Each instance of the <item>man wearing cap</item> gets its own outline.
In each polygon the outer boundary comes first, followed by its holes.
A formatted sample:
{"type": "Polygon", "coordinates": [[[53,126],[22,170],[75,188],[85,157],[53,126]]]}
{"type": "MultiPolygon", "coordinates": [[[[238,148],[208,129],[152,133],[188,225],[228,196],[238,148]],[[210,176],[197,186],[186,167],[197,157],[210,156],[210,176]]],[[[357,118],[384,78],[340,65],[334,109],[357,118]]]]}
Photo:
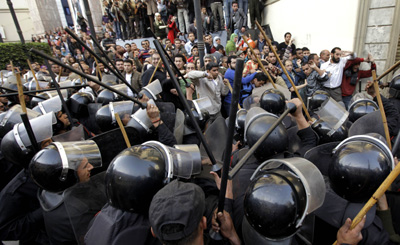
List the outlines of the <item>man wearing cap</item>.
{"type": "MultiPolygon", "coordinates": [[[[207,226],[207,220],[204,215],[206,205],[204,191],[198,186],[191,183],[186,183],[175,180],[162,189],[154,196],[149,209],[149,219],[153,235],[159,239],[164,244],[204,244],[203,234],[207,226]]],[[[224,212],[217,215],[221,223],[219,232],[229,240],[231,244],[240,244],[240,240],[233,226],[232,221],[228,213],[224,212]]]]}

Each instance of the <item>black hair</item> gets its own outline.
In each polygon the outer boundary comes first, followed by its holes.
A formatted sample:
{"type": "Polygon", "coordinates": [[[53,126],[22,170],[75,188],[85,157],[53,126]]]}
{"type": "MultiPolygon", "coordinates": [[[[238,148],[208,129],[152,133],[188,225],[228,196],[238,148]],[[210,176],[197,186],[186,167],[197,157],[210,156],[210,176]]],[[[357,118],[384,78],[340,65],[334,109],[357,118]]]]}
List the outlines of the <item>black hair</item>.
{"type": "Polygon", "coordinates": [[[336,47],[332,49],[331,52],[332,53],[334,54],[336,51],[336,50],[340,50],[341,52],[341,48],[337,47],[336,47]]]}
{"type": "Polygon", "coordinates": [[[185,56],[179,53],[175,55],[174,59],[175,61],[175,58],[182,58],[183,63],[187,64],[185,63],[187,62],[185,56]]]}
{"type": "Polygon", "coordinates": [[[297,54],[297,51],[304,51],[300,48],[296,48],[295,52],[296,51],[297,54]]]}
{"type": "Polygon", "coordinates": [[[311,53],[313,54],[310,54],[308,58],[308,62],[313,60],[316,55],[317,57],[317,54],[315,53],[311,53]]]}
{"type": "Polygon", "coordinates": [[[212,69],[213,68],[217,67],[218,68],[219,67],[217,63],[213,62],[209,62],[206,66],[206,70],[208,71],[212,69]]]}
{"type": "Polygon", "coordinates": [[[115,63],[118,62],[122,62],[120,61],[124,62],[124,60],[119,58],[118,57],[115,61],[115,63]]]}
{"type": "Polygon", "coordinates": [[[233,5],[234,4],[235,4],[239,5],[237,1],[232,1],[232,7],[233,5]]]}
{"type": "Polygon", "coordinates": [[[305,51],[310,51],[307,47],[303,47],[302,49],[303,53],[305,51]]]}
{"type": "Polygon", "coordinates": [[[254,78],[255,78],[259,81],[262,81],[267,82],[268,80],[268,79],[267,75],[261,72],[259,73],[257,73],[254,78]]]}
{"type": "Polygon", "coordinates": [[[286,32],[284,35],[284,39],[286,36],[287,34],[288,36],[288,34],[292,36],[293,35],[289,32],[286,32]]]}
{"type": "Polygon", "coordinates": [[[222,50],[220,49],[224,50],[224,46],[222,45],[218,45],[216,48],[217,51],[222,50]]]}
{"type": "Polygon", "coordinates": [[[237,59],[237,56],[235,55],[230,55],[232,56],[228,56],[227,63],[229,65],[231,63],[232,59],[237,59]]]}
{"type": "Polygon", "coordinates": [[[126,59],[122,62],[127,63],[131,63],[129,64],[133,65],[133,61],[129,59],[126,59]]]}

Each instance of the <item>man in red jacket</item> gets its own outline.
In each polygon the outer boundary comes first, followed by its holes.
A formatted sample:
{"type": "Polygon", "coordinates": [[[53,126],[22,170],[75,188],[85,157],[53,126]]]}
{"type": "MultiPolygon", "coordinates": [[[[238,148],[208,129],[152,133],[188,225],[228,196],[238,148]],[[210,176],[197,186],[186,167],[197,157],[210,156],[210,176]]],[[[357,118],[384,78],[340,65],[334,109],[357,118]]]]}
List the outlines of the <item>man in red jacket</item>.
{"type": "Polygon", "coordinates": [[[368,54],[368,57],[366,59],[362,58],[357,58],[350,60],[348,60],[344,68],[344,70],[341,87],[342,93],[342,97],[343,101],[346,106],[346,110],[350,106],[350,102],[355,89],[357,84],[361,78],[366,78],[372,76],[372,70],[376,70],[376,65],[373,58],[371,54],[368,54]],[[362,62],[367,62],[371,63],[371,69],[367,70],[359,70],[360,64],[362,62]]]}

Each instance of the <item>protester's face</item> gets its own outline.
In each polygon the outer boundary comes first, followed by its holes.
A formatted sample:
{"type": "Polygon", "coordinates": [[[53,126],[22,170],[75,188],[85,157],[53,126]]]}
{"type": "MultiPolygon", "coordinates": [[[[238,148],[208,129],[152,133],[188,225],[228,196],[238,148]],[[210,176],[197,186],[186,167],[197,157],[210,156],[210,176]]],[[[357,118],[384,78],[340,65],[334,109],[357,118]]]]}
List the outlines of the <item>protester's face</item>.
{"type": "Polygon", "coordinates": [[[117,69],[120,71],[124,71],[124,62],[122,61],[117,61],[116,64],[117,69]]]}
{"type": "Polygon", "coordinates": [[[303,52],[303,56],[309,56],[310,55],[310,51],[308,50],[304,51],[303,52]]]}
{"type": "Polygon", "coordinates": [[[236,4],[232,4],[232,8],[235,13],[238,9],[238,4],[234,3],[236,4]]]}
{"type": "Polygon", "coordinates": [[[82,65],[83,69],[84,69],[84,73],[86,74],[90,74],[90,70],[89,66],[85,65],[82,65]]]}
{"type": "Polygon", "coordinates": [[[80,70],[80,68],[78,64],[79,63],[73,63],[72,66],[74,69],[79,70],[80,70]]]}
{"type": "Polygon", "coordinates": [[[98,66],[100,71],[103,72],[104,72],[104,65],[101,63],[99,63],[98,66]]]}
{"type": "Polygon", "coordinates": [[[168,38],[166,42],[165,42],[167,47],[171,47],[171,42],[168,38]]]}
{"type": "Polygon", "coordinates": [[[84,157],[81,162],[77,170],[77,173],[79,180],[80,183],[86,182],[90,180],[90,172],[93,168],[93,166],[89,163],[87,158],[85,157],[84,157]]]}
{"type": "Polygon", "coordinates": [[[216,39],[216,44],[219,45],[221,44],[221,39],[217,38],[219,39],[216,39]]]}
{"type": "Polygon", "coordinates": [[[137,47],[136,43],[132,43],[131,45],[131,49],[134,50],[138,49],[137,48],[137,47]]]}
{"type": "Polygon", "coordinates": [[[188,39],[189,37],[189,39],[192,43],[195,39],[195,35],[192,33],[190,33],[188,39]]]}
{"type": "Polygon", "coordinates": [[[126,72],[127,73],[131,73],[133,70],[133,68],[132,64],[131,64],[128,62],[124,62],[123,65],[124,63],[124,68],[126,72]]]}
{"type": "Polygon", "coordinates": [[[321,55],[321,59],[325,61],[326,63],[328,61],[330,57],[329,56],[330,52],[329,54],[329,51],[325,50],[326,51],[323,51],[321,55]]]}
{"type": "Polygon", "coordinates": [[[261,55],[258,49],[254,49],[254,51],[255,55],[252,55],[252,57],[253,61],[257,62],[257,56],[260,60],[261,56],[261,55]]]}
{"type": "Polygon", "coordinates": [[[296,50],[296,55],[298,59],[303,59],[303,51],[302,50],[298,50],[297,52],[296,50]]]}
{"type": "Polygon", "coordinates": [[[360,64],[355,64],[355,66],[354,64],[352,68],[353,72],[358,72],[359,70],[360,64]]]}
{"type": "Polygon", "coordinates": [[[256,87],[260,87],[264,85],[264,81],[259,80],[255,78],[253,81],[253,82],[255,86],[256,87]]]}
{"type": "Polygon", "coordinates": [[[64,129],[68,127],[70,124],[70,122],[66,113],[62,113],[60,110],[57,115],[57,117],[64,125],[64,129]]]}
{"type": "Polygon", "coordinates": [[[332,52],[331,54],[331,58],[334,64],[335,63],[339,63],[341,55],[341,50],[336,49],[333,54],[332,52]]]}
{"type": "Polygon", "coordinates": [[[200,62],[200,59],[197,59],[196,61],[196,65],[199,70],[201,64],[200,62]]]}
{"type": "Polygon", "coordinates": [[[276,62],[276,58],[274,54],[273,53],[269,53],[268,56],[268,61],[273,64],[277,63],[276,62]]]}
{"type": "Polygon", "coordinates": [[[285,42],[288,43],[289,43],[289,42],[291,39],[291,34],[286,34],[285,37],[285,42]]]}
{"type": "Polygon", "coordinates": [[[198,56],[199,54],[198,48],[193,48],[192,51],[192,55],[194,56],[198,56]]]}
{"type": "Polygon", "coordinates": [[[211,58],[205,58],[204,60],[204,64],[205,66],[209,63],[213,61],[211,58]]]}
{"type": "Polygon", "coordinates": [[[110,35],[107,31],[105,34],[105,38],[110,38],[110,35]]]}
{"type": "Polygon", "coordinates": [[[8,70],[6,71],[12,71],[12,66],[11,65],[7,65],[6,69],[8,70]]]}
{"type": "Polygon", "coordinates": [[[315,55],[312,61],[318,66],[319,66],[319,59],[318,55],[315,55]]]}
{"type": "Polygon", "coordinates": [[[161,15],[157,15],[157,17],[156,17],[159,22],[161,19],[161,15]]]}
{"type": "Polygon", "coordinates": [[[203,7],[201,10],[203,14],[206,14],[207,12],[206,8],[203,7]]]}
{"type": "Polygon", "coordinates": [[[205,37],[205,42],[211,44],[212,44],[212,36],[209,35],[205,37]]]}
{"type": "Polygon", "coordinates": [[[238,39],[237,35],[235,38],[234,36],[234,42],[236,43],[238,39]]]}
{"type": "Polygon", "coordinates": [[[225,58],[226,59],[222,59],[222,66],[226,68],[228,68],[227,59],[225,58]]]}
{"type": "Polygon", "coordinates": [[[181,41],[175,41],[175,47],[178,48],[181,46],[181,41]]]}
{"type": "Polygon", "coordinates": [[[152,64],[155,68],[160,60],[160,58],[159,54],[154,54],[153,53],[152,58],[151,62],[152,60],[152,64]]]}
{"type": "Polygon", "coordinates": [[[54,73],[56,74],[54,75],[58,75],[60,71],[60,67],[57,65],[52,65],[52,68],[51,68],[53,72],[54,73]]]}
{"type": "Polygon", "coordinates": [[[230,66],[229,64],[230,69],[235,70],[236,64],[236,59],[231,59],[231,61],[230,66]]]}
{"type": "Polygon", "coordinates": [[[175,57],[175,61],[174,62],[178,69],[181,70],[183,69],[184,63],[181,57],[175,57]]]}
{"type": "Polygon", "coordinates": [[[125,50],[128,52],[132,51],[131,50],[131,46],[129,45],[125,45],[125,50]]]}
{"type": "Polygon", "coordinates": [[[216,79],[218,76],[218,67],[213,67],[212,69],[207,72],[213,77],[211,78],[216,79]]]}
{"type": "Polygon", "coordinates": [[[285,61],[285,67],[288,72],[291,72],[293,69],[293,63],[291,61],[287,61],[286,63],[285,61]]]}
{"type": "Polygon", "coordinates": [[[263,48],[263,50],[264,54],[268,54],[269,52],[269,48],[266,44],[263,48]]]}
{"type": "Polygon", "coordinates": [[[195,66],[194,63],[188,63],[186,66],[186,72],[189,72],[195,70],[195,66]]]}
{"type": "Polygon", "coordinates": [[[312,70],[309,64],[307,64],[303,66],[302,65],[302,69],[305,75],[308,76],[311,74],[312,70]]]}

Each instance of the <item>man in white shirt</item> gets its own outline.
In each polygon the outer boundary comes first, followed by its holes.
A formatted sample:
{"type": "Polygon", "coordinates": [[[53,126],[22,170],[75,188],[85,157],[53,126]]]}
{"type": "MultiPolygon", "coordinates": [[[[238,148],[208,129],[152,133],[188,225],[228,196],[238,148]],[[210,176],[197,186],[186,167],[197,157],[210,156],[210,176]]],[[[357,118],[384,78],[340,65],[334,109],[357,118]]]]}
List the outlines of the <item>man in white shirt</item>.
{"type": "Polygon", "coordinates": [[[321,70],[325,70],[329,74],[329,78],[323,85],[323,89],[328,92],[330,96],[338,102],[342,100],[341,85],[344,69],[346,63],[349,59],[353,59],[353,52],[345,51],[341,51],[341,48],[336,47],[331,50],[331,58],[329,62],[326,62],[321,65],[321,70]]]}
{"type": "Polygon", "coordinates": [[[185,49],[189,57],[190,55],[191,57],[191,51],[192,47],[198,42],[196,42],[194,33],[190,32],[188,35],[188,37],[189,41],[185,44],[185,49]]]}

